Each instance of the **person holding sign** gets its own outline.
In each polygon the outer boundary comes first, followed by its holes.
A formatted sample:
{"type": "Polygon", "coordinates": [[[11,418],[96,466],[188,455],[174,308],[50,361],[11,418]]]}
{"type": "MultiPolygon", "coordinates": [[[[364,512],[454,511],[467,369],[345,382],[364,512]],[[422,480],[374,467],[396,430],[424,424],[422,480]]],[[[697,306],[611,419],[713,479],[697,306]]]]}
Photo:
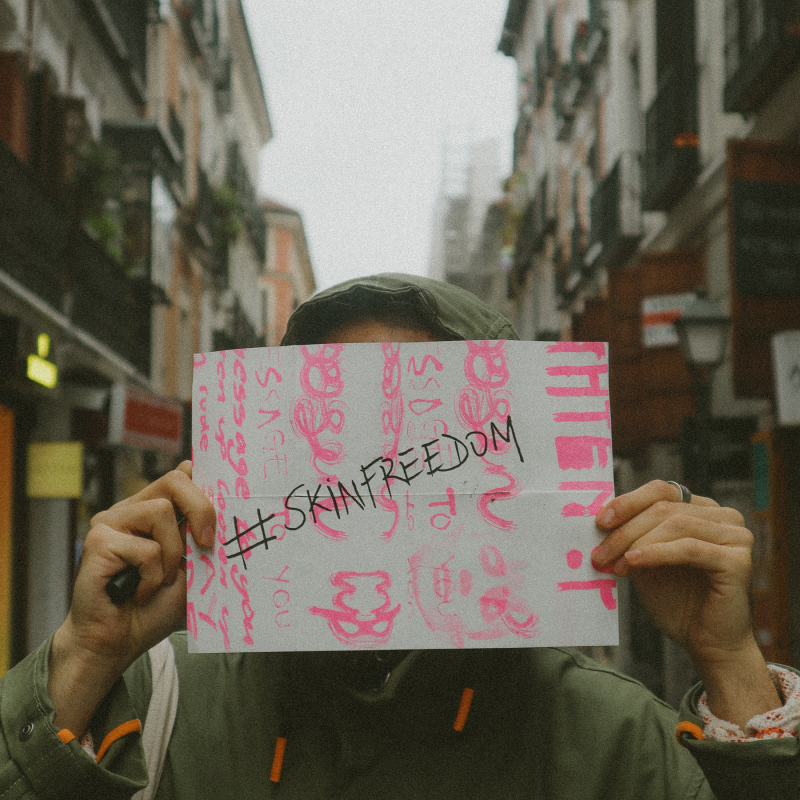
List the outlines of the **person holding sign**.
{"type": "MultiPolygon", "coordinates": [[[[596,513],[597,545],[591,557],[600,576],[592,579],[603,614],[615,607],[612,581],[629,576],[654,622],[688,651],[702,680],[677,713],[631,679],[561,647],[490,647],[396,651],[379,647],[393,603],[379,606],[384,617],[369,630],[375,648],[340,652],[249,652],[189,655],[187,633],[174,633],[186,620],[187,551],[192,565],[188,582],[219,580],[215,562],[194,558],[213,545],[228,545],[226,581],[241,597],[241,618],[254,620],[247,581],[267,580],[274,589],[276,626],[294,591],[289,572],[246,574],[247,530],[263,525],[262,548],[277,552],[280,531],[268,532],[266,515],[221,533],[219,496],[213,502],[192,480],[188,462],[95,518],[88,535],[68,617],[53,637],[0,681],[0,797],[116,798],[281,797],[404,798],[416,797],[674,800],[796,797],[800,786],[800,677],[794,670],[765,664],[753,636],[748,598],[751,538],[739,514],[670,482],[656,481],[612,500],[597,480],[597,508],[574,503],[566,513],[596,513]],[[136,567],[141,579],[131,600],[114,604],[105,586],[128,565],[136,567]]],[[[511,324],[469,293],[434,281],[396,274],[351,281],[319,294],[295,311],[283,344],[515,340],[511,324]]],[[[497,588],[481,595],[479,614],[489,625],[500,624],[517,645],[535,643],[539,625],[519,590],[524,564],[505,560],[497,537],[477,545],[475,569],[452,570],[443,544],[457,501],[446,492],[428,508],[432,528],[444,530],[408,564],[433,578],[433,595],[443,603],[456,596],[469,599],[477,575],[498,577],[497,588]]],[[[322,626],[358,632],[346,619],[357,581],[342,571],[338,601],[306,610],[322,626]]],[[[608,457],[603,436],[588,442],[560,441],[557,459],[566,466],[584,463],[590,445],[599,459],[608,457]]],[[[322,394],[298,424],[311,442],[322,414],[337,428],[335,397],[322,394]]],[[[208,604],[194,615],[223,639],[230,636],[234,619],[204,595],[208,604]]],[[[339,455],[329,441],[316,437],[314,466],[322,477],[339,455]]],[[[308,491],[306,511],[320,524],[308,536],[338,533],[319,508],[322,501],[308,491]]],[[[222,387],[234,400],[244,395],[243,371],[234,369],[222,387]]],[[[219,441],[233,468],[247,441],[219,441]]],[[[583,596],[587,581],[561,581],[558,588],[567,597],[583,596]]],[[[488,497],[482,511],[502,528],[498,506],[504,494],[488,497]]],[[[298,504],[287,500],[284,527],[299,526],[298,504]]],[[[579,571],[583,553],[571,549],[565,567],[579,571]]],[[[321,381],[337,379],[334,368],[319,363],[321,381]]],[[[384,575],[374,572],[370,591],[384,591],[384,575]]],[[[391,392],[386,390],[387,425],[391,427],[391,392]]],[[[414,463],[405,457],[405,477],[410,481],[414,463]]],[[[457,461],[465,452],[452,445],[457,461]]]]}

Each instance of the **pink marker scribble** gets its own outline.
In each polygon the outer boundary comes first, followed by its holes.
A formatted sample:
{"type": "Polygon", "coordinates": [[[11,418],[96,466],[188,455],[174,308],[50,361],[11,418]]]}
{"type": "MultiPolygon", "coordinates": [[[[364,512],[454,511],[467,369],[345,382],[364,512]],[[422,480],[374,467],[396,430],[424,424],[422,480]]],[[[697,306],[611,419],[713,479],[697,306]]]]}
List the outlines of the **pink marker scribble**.
{"type": "Polygon", "coordinates": [[[612,591],[616,586],[616,580],[610,579],[597,579],[586,581],[576,581],[562,582],[558,583],[558,591],[581,590],[599,590],[601,599],[605,607],[610,610],[617,609],[617,603],[612,591]]]}
{"type": "Polygon", "coordinates": [[[588,436],[560,436],[555,438],[555,445],[560,470],[577,469],[591,469],[594,465],[594,451],[596,447],[598,460],[601,467],[606,467],[609,459],[609,453],[611,446],[611,439],[606,437],[588,436]]]}
{"type": "MultiPolygon", "coordinates": [[[[505,351],[505,341],[500,341],[493,344],[486,341],[468,341],[468,354],[464,364],[464,372],[469,384],[459,395],[457,410],[460,422],[467,430],[480,432],[487,436],[486,427],[490,421],[506,422],[510,408],[510,395],[501,388],[508,382],[509,374],[505,351]]],[[[497,452],[504,452],[504,446],[500,445],[497,452]]]]}
{"type": "Polygon", "coordinates": [[[456,516],[456,510],[455,493],[451,486],[446,489],[447,501],[430,502],[428,506],[432,508],[441,506],[445,506],[449,509],[449,514],[441,512],[434,514],[430,520],[430,524],[439,530],[445,530],[452,523],[452,518],[456,516]],[[439,520],[438,523],[433,520],[439,520]]]}
{"type": "Polygon", "coordinates": [[[609,401],[605,400],[605,411],[575,412],[559,412],[554,414],[554,421],[559,423],[572,422],[583,422],[604,421],[609,430],[611,426],[610,418],[609,401]]]}
{"type": "Polygon", "coordinates": [[[391,586],[391,576],[385,571],[365,573],[342,571],[331,576],[331,584],[340,590],[332,599],[333,609],[316,607],[308,608],[311,613],[326,619],[330,630],[339,642],[355,649],[368,649],[387,644],[391,637],[394,621],[400,609],[400,604],[391,609],[391,600],[388,591],[391,586]],[[355,581],[365,582],[372,587],[372,591],[361,589],[358,596],[368,595],[365,609],[349,605],[355,598],[357,587],[355,581]]]}
{"type": "Polygon", "coordinates": [[[478,512],[487,524],[504,531],[516,529],[516,523],[501,517],[490,509],[490,505],[516,496],[522,488],[516,478],[509,473],[505,467],[492,463],[488,458],[488,441],[492,440],[496,454],[502,454],[510,448],[510,440],[497,443],[495,423],[509,424],[511,396],[504,388],[510,378],[505,351],[505,342],[468,341],[468,354],[464,364],[464,373],[469,385],[462,390],[457,400],[457,415],[462,426],[469,431],[483,436],[487,446],[480,457],[484,464],[484,471],[490,475],[502,475],[507,481],[505,485],[484,491],[477,502],[478,512]],[[489,434],[485,429],[488,424],[490,428],[489,434]]]}
{"type": "Polygon", "coordinates": [[[447,636],[455,647],[463,648],[466,640],[492,640],[512,634],[524,638],[532,638],[539,634],[539,618],[529,607],[524,597],[519,594],[524,584],[523,570],[528,566],[526,562],[506,562],[498,547],[486,542],[486,533],[469,537],[463,536],[463,529],[460,525],[450,534],[435,534],[430,542],[408,559],[410,567],[410,583],[414,599],[428,627],[447,636]]]}
{"type": "Polygon", "coordinates": [[[199,449],[203,452],[207,452],[209,447],[208,432],[210,428],[207,418],[207,409],[208,389],[206,385],[201,385],[197,392],[202,396],[198,403],[201,413],[199,419],[201,429],[199,441],[199,449]]]}
{"type": "MultiPolygon", "coordinates": [[[[396,463],[400,437],[403,425],[404,410],[401,386],[400,344],[385,343],[381,344],[384,360],[383,368],[382,391],[384,399],[381,404],[382,431],[387,439],[383,446],[383,456],[396,463]]],[[[390,479],[388,484],[382,485],[376,502],[392,516],[392,522],[381,535],[383,540],[388,541],[394,536],[399,520],[399,505],[390,495],[390,486],[394,483],[394,479],[390,479]]]]}
{"type": "Polygon", "coordinates": [[[243,575],[239,576],[239,580],[237,582],[238,568],[235,563],[231,568],[230,575],[233,583],[242,598],[242,604],[243,622],[245,633],[242,641],[249,646],[254,644],[252,635],[253,625],[253,621],[255,613],[251,605],[249,593],[247,589],[248,583],[247,577],[243,575]]]}
{"type": "Polygon", "coordinates": [[[614,492],[614,486],[613,481],[587,481],[583,482],[563,482],[559,484],[559,491],[593,491],[598,493],[590,505],[586,506],[575,502],[569,503],[562,508],[561,513],[562,517],[589,516],[595,516],[614,492]]]}
{"type": "Polygon", "coordinates": [[[567,397],[608,396],[609,392],[600,386],[600,376],[608,372],[608,364],[572,366],[555,366],[546,368],[547,374],[552,377],[559,376],[569,377],[584,376],[588,379],[588,386],[546,386],[546,393],[551,396],[567,397]]]}
{"type": "MultiPolygon", "coordinates": [[[[292,414],[292,427],[298,437],[307,441],[310,449],[310,463],[318,475],[321,484],[337,485],[337,477],[325,468],[340,463],[345,454],[342,443],[334,439],[323,440],[321,437],[326,431],[338,436],[344,428],[346,405],[337,399],[345,389],[341,373],[340,357],[344,348],[344,344],[324,344],[313,350],[304,345],[300,347],[304,360],[299,379],[305,396],[295,401],[292,414]]],[[[348,538],[345,532],[332,527],[315,516],[311,523],[317,532],[329,539],[340,540],[348,538]]],[[[318,504],[321,509],[331,511],[336,508],[318,504]]]]}
{"type": "Polygon", "coordinates": [[[193,554],[193,549],[187,540],[186,549],[186,574],[187,592],[190,591],[194,581],[194,562],[192,558],[193,554]]]}
{"type": "Polygon", "coordinates": [[[196,615],[194,602],[190,601],[187,604],[187,617],[186,621],[188,633],[194,637],[195,641],[198,639],[197,619],[196,615]]]}
{"type": "MultiPolygon", "coordinates": [[[[615,579],[594,579],[592,580],[558,582],[556,591],[589,591],[598,590],[603,604],[608,610],[616,610],[617,602],[613,594],[617,584],[615,579]]],[[[583,561],[583,554],[578,550],[571,550],[566,555],[566,561],[569,568],[575,570],[581,568],[583,561]]]]}
{"type": "Polygon", "coordinates": [[[304,345],[300,348],[304,358],[304,362],[299,378],[305,396],[294,403],[292,425],[297,436],[308,441],[311,450],[310,463],[324,481],[328,481],[332,476],[319,466],[319,462],[330,465],[339,463],[345,455],[340,442],[322,441],[320,437],[326,430],[336,435],[342,432],[344,421],[344,404],[334,399],[341,395],[344,385],[341,375],[340,358],[344,344],[325,344],[313,351],[304,345]]]}
{"type": "Polygon", "coordinates": [[[421,416],[434,410],[442,406],[442,400],[439,398],[428,399],[422,398],[417,398],[408,402],[410,410],[417,416],[421,416]]]}
{"type": "Polygon", "coordinates": [[[605,356],[606,352],[606,345],[602,342],[576,342],[564,341],[547,346],[546,351],[549,353],[571,353],[594,352],[598,360],[602,360],[605,356]]]}
{"type": "Polygon", "coordinates": [[[225,652],[231,652],[231,648],[228,629],[228,623],[227,618],[229,615],[229,611],[226,605],[223,605],[220,612],[219,623],[223,638],[223,645],[225,652]]]}
{"type": "Polygon", "coordinates": [[[411,356],[408,363],[407,370],[410,374],[413,370],[413,373],[418,376],[423,375],[426,370],[429,363],[433,364],[435,370],[439,372],[443,371],[443,366],[440,360],[430,354],[426,354],[423,358],[421,367],[417,367],[416,359],[415,356],[411,356]]]}
{"type": "Polygon", "coordinates": [[[212,583],[216,573],[216,569],[212,561],[207,555],[203,554],[199,559],[204,563],[206,570],[206,580],[203,586],[200,590],[200,594],[204,595],[212,583]]]}
{"type": "Polygon", "coordinates": [[[487,523],[500,530],[509,531],[516,529],[516,523],[501,518],[491,510],[491,505],[499,501],[511,499],[519,494],[522,489],[520,482],[510,474],[505,466],[486,463],[484,469],[488,474],[501,476],[507,480],[506,485],[489,490],[483,493],[478,500],[477,507],[479,514],[487,523]]]}
{"type": "Polygon", "coordinates": [[[217,397],[217,402],[225,402],[226,400],[224,381],[226,377],[225,361],[228,354],[224,351],[220,353],[220,358],[217,363],[216,370],[218,378],[218,387],[219,393],[217,397]]]}
{"type": "Polygon", "coordinates": [[[204,622],[212,627],[216,632],[217,626],[213,618],[214,607],[216,604],[217,598],[216,593],[213,593],[211,599],[207,612],[198,612],[198,617],[204,622]]]}

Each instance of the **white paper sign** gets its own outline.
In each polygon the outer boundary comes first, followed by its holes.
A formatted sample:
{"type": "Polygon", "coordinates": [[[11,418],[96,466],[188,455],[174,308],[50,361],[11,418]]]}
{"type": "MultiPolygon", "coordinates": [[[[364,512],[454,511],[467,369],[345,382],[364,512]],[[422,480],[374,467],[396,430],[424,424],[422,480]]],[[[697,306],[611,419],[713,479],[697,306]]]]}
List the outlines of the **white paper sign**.
{"type": "Polygon", "coordinates": [[[606,347],[603,343],[470,342],[324,345],[225,351],[195,356],[193,400],[194,478],[217,508],[217,542],[210,552],[188,545],[188,625],[190,646],[196,652],[596,645],[617,643],[616,581],[593,570],[589,554],[600,538],[592,517],[614,493],[606,347]]]}

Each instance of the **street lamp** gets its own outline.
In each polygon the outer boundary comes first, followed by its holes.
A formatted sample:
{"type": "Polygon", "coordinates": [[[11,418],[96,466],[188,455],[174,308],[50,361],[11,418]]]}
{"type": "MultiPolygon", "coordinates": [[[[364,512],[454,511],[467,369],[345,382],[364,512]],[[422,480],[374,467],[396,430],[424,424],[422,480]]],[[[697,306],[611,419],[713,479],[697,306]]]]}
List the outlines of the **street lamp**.
{"type": "Polygon", "coordinates": [[[703,292],[690,302],[680,317],[675,320],[675,326],[684,360],[693,375],[697,405],[696,424],[697,422],[696,439],[693,443],[697,453],[698,475],[694,488],[695,493],[708,496],[711,490],[710,461],[710,430],[712,417],[711,404],[711,375],[724,359],[731,318],[714,302],[707,299],[703,292]]]}

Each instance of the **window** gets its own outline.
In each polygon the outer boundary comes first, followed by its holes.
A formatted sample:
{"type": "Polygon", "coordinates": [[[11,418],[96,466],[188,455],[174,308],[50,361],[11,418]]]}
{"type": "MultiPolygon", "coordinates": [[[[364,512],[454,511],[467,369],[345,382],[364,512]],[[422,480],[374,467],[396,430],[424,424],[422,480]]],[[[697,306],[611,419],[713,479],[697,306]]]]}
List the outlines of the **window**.
{"type": "Polygon", "coordinates": [[[725,63],[726,79],[732,78],[749,55],[759,46],[767,31],[766,0],[726,0],[725,7],[725,63]]]}

